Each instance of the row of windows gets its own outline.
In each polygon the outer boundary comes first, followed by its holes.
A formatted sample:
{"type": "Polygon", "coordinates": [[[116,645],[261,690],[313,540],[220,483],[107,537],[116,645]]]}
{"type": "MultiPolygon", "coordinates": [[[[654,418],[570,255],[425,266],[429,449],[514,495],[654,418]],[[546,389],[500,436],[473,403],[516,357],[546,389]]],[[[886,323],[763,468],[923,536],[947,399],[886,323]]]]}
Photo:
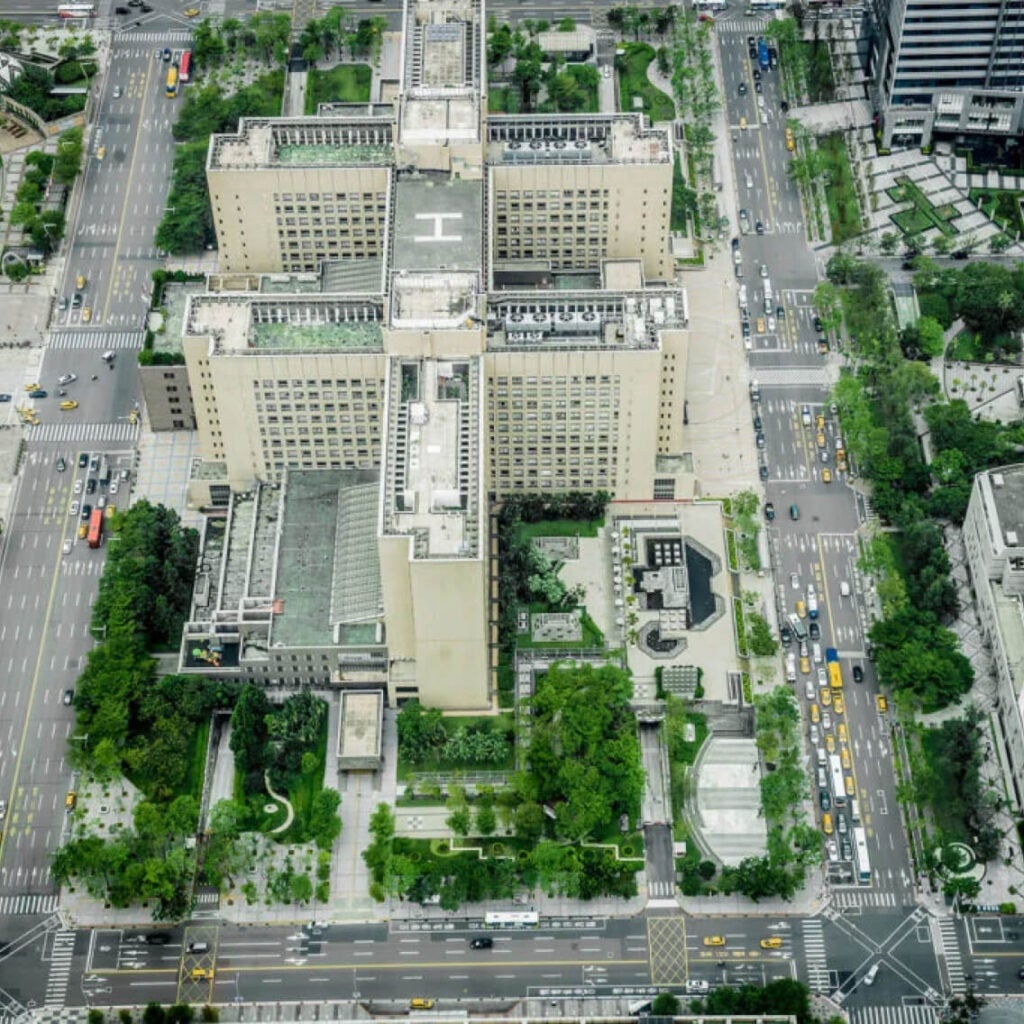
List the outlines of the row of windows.
{"type": "Polygon", "coordinates": [[[543,377],[531,376],[493,377],[489,382],[490,386],[499,390],[511,387],[520,388],[524,385],[531,386],[541,385],[542,387],[549,388],[557,384],[565,383],[575,386],[582,384],[590,385],[599,383],[603,385],[612,383],[615,378],[610,375],[592,375],[582,376],[575,375],[567,377],[543,377]]]}
{"type": "Polygon", "coordinates": [[[351,217],[358,216],[369,219],[382,219],[386,212],[386,205],[382,203],[375,206],[368,206],[355,200],[350,203],[344,203],[320,205],[309,205],[301,207],[284,204],[275,205],[275,211],[278,215],[285,214],[308,214],[316,218],[325,215],[341,215],[351,217]]]}
{"type": "Polygon", "coordinates": [[[323,417],[314,415],[310,418],[300,417],[284,417],[280,421],[275,417],[269,417],[263,425],[264,432],[271,436],[298,436],[307,435],[314,439],[317,434],[332,436],[342,434],[348,436],[355,432],[361,435],[370,434],[376,442],[379,434],[378,424],[372,421],[358,421],[353,423],[349,417],[333,419],[327,424],[323,417]],[[319,427],[319,430],[310,429],[319,427]]]}
{"type": "Polygon", "coordinates": [[[607,198],[609,194],[608,189],[602,188],[593,189],[561,190],[523,190],[503,189],[496,192],[497,201],[507,200],[514,201],[519,200],[564,199],[596,199],[607,198]]]}
{"type": "MultiPolygon", "coordinates": [[[[290,388],[307,389],[333,388],[344,389],[349,397],[356,399],[363,398],[363,389],[366,388],[366,398],[377,398],[383,390],[384,380],[368,380],[364,378],[310,379],[296,379],[263,379],[257,382],[257,386],[266,389],[261,397],[266,400],[272,400],[278,397],[278,390],[290,388]]],[[[328,389],[323,397],[332,398],[336,396],[328,389]]]]}
{"type": "MultiPolygon", "coordinates": [[[[363,204],[377,200],[382,202],[386,200],[386,192],[368,192],[358,193],[350,192],[348,193],[328,193],[322,194],[318,193],[274,194],[273,198],[274,204],[297,202],[304,203],[309,202],[332,201],[336,202],[355,201],[359,199],[363,204]]],[[[236,201],[240,198],[237,194],[236,201]]]]}

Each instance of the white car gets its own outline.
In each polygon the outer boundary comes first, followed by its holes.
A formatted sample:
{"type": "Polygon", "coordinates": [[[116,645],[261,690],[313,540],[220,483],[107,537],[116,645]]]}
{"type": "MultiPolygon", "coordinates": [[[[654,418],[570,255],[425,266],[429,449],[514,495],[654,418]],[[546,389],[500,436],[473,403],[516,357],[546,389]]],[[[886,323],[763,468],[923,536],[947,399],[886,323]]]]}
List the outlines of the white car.
{"type": "Polygon", "coordinates": [[[759,272],[761,277],[766,279],[769,275],[769,267],[765,264],[761,264],[759,272]]]}
{"type": "Polygon", "coordinates": [[[805,698],[812,703],[816,697],[816,692],[814,684],[812,680],[808,678],[805,682],[805,698]]]}
{"type": "Polygon", "coordinates": [[[830,731],[833,725],[831,712],[827,710],[822,710],[822,726],[825,731],[830,731]]]}
{"type": "Polygon", "coordinates": [[[111,496],[115,496],[118,492],[119,486],[117,480],[112,480],[109,485],[108,491],[111,496]]]}
{"type": "Polygon", "coordinates": [[[800,583],[799,576],[796,572],[790,573],[790,581],[791,585],[794,590],[800,590],[800,583]]]}
{"type": "Polygon", "coordinates": [[[76,374],[70,373],[62,374],[58,379],[58,385],[65,385],[73,382],[78,379],[76,374]]]}
{"type": "MultiPolygon", "coordinates": [[[[818,668],[817,672],[818,686],[821,687],[825,687],[829,685],[825,668],[818,668]]],[[[813,694],[813,688],[812,690],[812,696],[813,694]]]]}
{"type": "Polygon", "coordinates": [[[775,331],[776,327],[776,321],[775,316],[769,315],[766,318],[767,330],[771,332],[775,331]]]}
{"type": "Polygon", "coordinates": [[[818,726],[811,723],[809,732],[811,744],[817,746],[820,742],[820,732],[818,726]]]}
{"type": "Polygon", "coordinates": [[[73,493],[76,495],[81,495],[83,487],[83,482],[81,478],[76,478],[74,482],[73,489],[73,493]]]}
{"type": "Polygon", "coordinates": [[[828,859],[831,861],[839,861],[837,843],[833,840],[830,840],[827,844],[827,849],[828,859]]]}
{"type": "Polygon", "coordinates": [[[70,539],[66,539],[63,544],[62,550],[64,555],[70,554],[72,550],[73,546],[73,541],[70,539]]]}
{"type": "Polygon", "coordinates": [[[72,518],[79,514],[80,506],[79,502],[77,500],[72,502],[69,508],[69,514],[72,518]]]}

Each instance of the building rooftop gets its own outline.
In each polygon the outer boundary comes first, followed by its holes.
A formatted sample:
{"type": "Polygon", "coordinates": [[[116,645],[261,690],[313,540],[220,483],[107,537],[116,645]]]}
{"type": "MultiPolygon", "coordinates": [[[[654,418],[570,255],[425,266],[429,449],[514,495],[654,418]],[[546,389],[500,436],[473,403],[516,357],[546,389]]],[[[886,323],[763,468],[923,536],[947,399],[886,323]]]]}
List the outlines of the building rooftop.
{"type": "Polygon", "coordinates": [[[415,539],[414,558],[456,558],[479,557],[479,482],[482,452],[481,371],[479,359],[457,361],[421,360],[393,360],[389,367],[386,482],[382,505],[384,534],[407,534],[415,539]]]}
{"type": "Polygon", "coordinates": [[[398,180],[395,191],[391,265],[394,271],[413,270],[433,271],[450,270],[481,270],[484,239],[482,220],[482,182],[456,179],[438,175],[403,175],[398,180]]]}
{"type": "Polygon", "coordinates": [[[587,115],[576,114],[516,116],[491,115],[487,123],[487,163],[505,165],[549,163],[667,163],[673,158],[668,129],[650,127],[642,114],[623,113],[587,115]]]}
{"type": "Polygon", "coordinates": [[[382,351],[384,308],[381,296],[318,297],[301,295],[284,295],[274,298],[248,294],[208,295],[192,296],[186,316],[186,333],[195,336],[211,336],[213,350],[217,355],[250,354],[254,351],[315,352],[382,351]]]}
{"type": "Polygon", "coordinates": [[[381,606],[379,569],[375,541],[377,501],[366,502],[367,489],[375,497],[379,479],[376,471],[327,470],[305,471],[288,470],[282,485],[283,496],[277,560],[275,597],[271,644],[290,647],[329,646],[335,644],[335,626],[345,614],[364,615],[381,606]],[[338,563],[342,557],[352,559],[348,565],[338,563]],[[347,586],[354,592],[348,596],[342,593],[347,586]]]}
{"type": "Polygon", "coordinates": [[[381,754],[381,726],[383,706],[383,694],[379,691],[364,692],[343,692],[337,757],[340,763],[379,759],[381,754]]]}
{"type": "MultiPolygon", "coordinates": [[[[389,166],[393,161],[393,133],[390,118],[353,114],[337,118],[309,118],[241,119],[237,133],[212,136],[208,158],[208,169],[259,168],[279,166],[335,166],[343,164],[389,166]]],[[[353,108],[367,112],[371,108],[353,108]]]]}
{"type": "Polygon", "coordinates": [[[1019,464],[988,471],[986,473],[1001,531],[1003,545],[1010,547],[1024,547],[1024,464],[1019,464]]]}
{"type": "Polygon", "coordinates": [[[421,273],[404,272],[392,278],[391,327],[398,329],[433,329],[478,328],[482,325],[481,311],[482,303],[480,276],[473,272],[421,273]]]}

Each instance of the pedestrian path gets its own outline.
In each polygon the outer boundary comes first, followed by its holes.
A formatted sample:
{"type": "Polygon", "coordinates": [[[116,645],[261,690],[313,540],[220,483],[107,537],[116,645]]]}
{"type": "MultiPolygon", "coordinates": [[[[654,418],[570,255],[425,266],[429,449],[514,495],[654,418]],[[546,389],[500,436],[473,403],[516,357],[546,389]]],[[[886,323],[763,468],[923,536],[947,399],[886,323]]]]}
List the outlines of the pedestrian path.
{"type": "Polygon", "coordinates": [[[29,440],[34,443],[91,442],[125,442],[134,445],[139,431],[139,426],[126,421],[114,423],[81,423],[67,422],[45,423],[30,429],[29,440]]]}
{"type": "Polygon", "coordinates": [[[192,37],[192,33],[188,31],[154,32],[146,32],[136,31],[131,28],[120,29],[115,34],[115,40],[128,40],[134,42],[158,42],[164,44],[179,43],[189,41],[192,37]]]}
{"type": "Polygon", "coordinates": [[[833,890],[831,901],[833,907],[840,908],[871,907],[898,907],[900,903],[897,893],[866,889],[864,890],[833,890]]]}
{"type": "Polygon", "coordinates": [[[829,972],[828,971],[822,921],[818,918],[801,921],[803,936],[803,942],[808,975],[808,983],[812,992],[824,992],[828,991],[829,972]]]}
{"type": "Polygon", "coordinates": [[[50,332],[49,347],[53,349],[92,349],[109,350],[128,349],[141,350],[144,344],[145,334],[141,331],[83,330],[58,330],[50,332]]]}
{"type": "MultiPolygon", "coordinates": [[[[951,918],[943,916],[937,919],[939,940],[949,982],[949,989],[955,994],[964,993],[968,987],[965,975],[963,961],[957,934],[955,921],[951,918]]],[[[935,920],[933,917],[932,922],[933,939],[934,941],[935,920]]]]}
{"type": "Polygon", "coordinates": [[[935,1008],[927,1005],[884,1005],[880,1006],[868,1006],[848,1009],[850,1024],[937,1024],[939,1018],[935,1008]]]}
{"type": "Polygon", "coordinates": [[[656,898],[673,897],[675,889],[673,881],[650,881],[647,886],[649,897],[656,898]]]}
{"type": "Polygon", "coordinates": [[[66,930],[62,929],[54,933],[52,950],[50,956],[50,968],[44,1005],[48,1007],[61,1007],[65,1005],[68,985],[72,964],[76,934],[74,930],[66,930]]]}
{"type": "Polygon", "coordinates": [[[59,904],[59,898],[58,894],[42,895],[12,895],[0,897],[0,917],[23,915],[49,914],[56,910],[59,904]]]}
{"type": "Polygon", "coordinates": [[[716,34],[736,34],[757,36],[763,34],[766,26],[766,18],[751,18],[744,18],[725,20],[718,19],[715,23],[716,34]]]}
{"type": "Polygon", "coordinates": [[[825,366],[791,367],[764,367],[756,366],[751,368],[751,375],[762,387],[769,386],[818,386],[824,388],[831,388],[831,381],[825,366]]]}

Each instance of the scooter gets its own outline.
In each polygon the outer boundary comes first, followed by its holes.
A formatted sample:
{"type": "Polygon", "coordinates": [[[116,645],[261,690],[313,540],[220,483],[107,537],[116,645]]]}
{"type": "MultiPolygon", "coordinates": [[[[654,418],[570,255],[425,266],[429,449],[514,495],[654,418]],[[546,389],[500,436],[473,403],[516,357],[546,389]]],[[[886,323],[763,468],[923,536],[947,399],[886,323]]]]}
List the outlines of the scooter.
{"type": "Polygon", "coordinates": [[[91,378],[91,380],[95,381],[98,380],[98,375],[94,374],[93,374],[91,378]]]}
{"type": "Polygon", "coordinates": [[[68,394],[67,393],[66,389],[60,389],[58,392],[59,397],[64,397],[68,394]]]}

